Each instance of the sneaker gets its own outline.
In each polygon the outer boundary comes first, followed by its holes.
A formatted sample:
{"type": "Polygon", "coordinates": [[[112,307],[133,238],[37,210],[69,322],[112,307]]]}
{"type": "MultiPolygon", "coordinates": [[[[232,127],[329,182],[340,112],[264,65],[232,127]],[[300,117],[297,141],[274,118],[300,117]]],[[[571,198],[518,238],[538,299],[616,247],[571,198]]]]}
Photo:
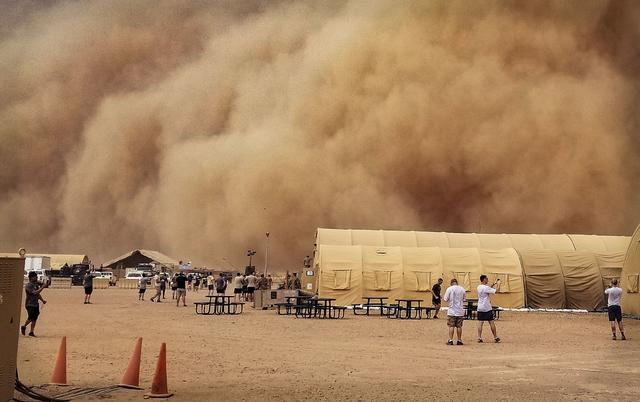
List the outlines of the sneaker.
{"type": "Polygon", "coordinates": [[[464,345],[462,341],[461,340],[457,340],[456,345],[464,345]]]}
{"type": "Polygon", "coordinates": [[[439,317],[435,316],[434,315],[433,319],[439,319],[439,317]]]}
{"type": "Polygon", "coordinates": [[[612,340],[616,340],[617,338],[615,334],[612,335],[612,340]]]}
{"type": "Polygon", "coordinates": [[[27,335],[31,337],[36,337],[34,333],[32,332],[31,332],[27,335]]]}
{"type": "Polygon", "coordinates": [[[501,341],[499,337],[495,337],[497,338],[494,338],[495,343],[499,343],[501,341]]]}
{"type": "Polygon", "coordinates": [[[448,340],[447,343],[447,345],[453,345],[453,343],[454,345],[453,340],[448,340]]]}
{"type": "Polygon", "coordinates": [[[626,338],[624,334],[622,335],[621,336],[621,340],[626,340],[626,338]]]}
{"type": "Polygon", "coordinates": [[[21,326],[20,329],[21,329],[21,333],[23,336],[26,335],[26,326],[21,326]]]}
{"type": "Polygon", "coordinates": [[[480,337],[477,341],[479,343],[483,343],[483,341],[480,337]]]}

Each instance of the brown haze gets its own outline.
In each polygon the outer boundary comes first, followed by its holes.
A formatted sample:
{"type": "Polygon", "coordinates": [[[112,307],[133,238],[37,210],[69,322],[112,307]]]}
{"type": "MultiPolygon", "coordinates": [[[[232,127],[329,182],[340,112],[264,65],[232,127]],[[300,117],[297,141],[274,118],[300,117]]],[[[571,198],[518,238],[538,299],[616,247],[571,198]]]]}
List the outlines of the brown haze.
{"type": "Polygon", "coordinates": [[[87,253],[98,263],[134,248],[154,248],[174,257],[220,266],[224,258],[239,267],[249,246],[258,249],[257,264],[262,264],[266,230],[271,231],[270,264],[289,269],[312,249],[315,227],[407,229],[449,231],[630,234],[640,218],[640,149],[639,130],[640,5],[633,1],[423,1],[138,1],[48,2],[11,0],[0,2],[0,251],[14,251],[21,246],[40,252],[87,253]]]}

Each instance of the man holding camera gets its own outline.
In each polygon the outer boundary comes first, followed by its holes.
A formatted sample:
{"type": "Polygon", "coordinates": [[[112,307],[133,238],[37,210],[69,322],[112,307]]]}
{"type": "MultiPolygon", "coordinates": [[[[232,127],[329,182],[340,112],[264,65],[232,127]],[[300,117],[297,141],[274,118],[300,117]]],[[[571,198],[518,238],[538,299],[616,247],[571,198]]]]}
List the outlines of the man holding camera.
{"type": "Polygon", "coordinates": [[[21,328],[22,335],[25,335],[27,326],[31,323],[29,335],[31,337],[35,337],[34,330],[40,313],[39,306],[40,300],[44,305],[47,301],[42,298],[41,293],[44,289],[48,287],[48,284],[42,284],[37,281],[37,272],[31,271],[28,275],[28,282],[25,286],[26,300],[25,305],[28,315],[28,317],[25,323],[21,328]]]}
{"type": "Polygon", "coordinates": [[[624,332],[624,327],[622,321],[622,312],[620,304],[621,303],[622,289],[618,287],[618,280],[613,278],[609,286],[605,291],[605,293],[608,297],[608,314],[612,332],[612,339],[616,341],[616,326],[615,322],[617,321],[619,330],[621,335],[621,340],[626,340],[624,332]]]}
{"type": "Polygon", "coordinates": [[[477,287],[478,301],[477,315],[478,323],[478,342],[482,344],[482,331],[484,322],[488,321],[496,343],[500,342],[500,339],[497,335],[497,330],[494,321],[492,306],[490,302],[490,295],[496,293],[500,287],[500,279],[498,279],[490,286],[488,286],[488,277],[485,275],[481,275],[480,280],[481,284],[477,287]]]}

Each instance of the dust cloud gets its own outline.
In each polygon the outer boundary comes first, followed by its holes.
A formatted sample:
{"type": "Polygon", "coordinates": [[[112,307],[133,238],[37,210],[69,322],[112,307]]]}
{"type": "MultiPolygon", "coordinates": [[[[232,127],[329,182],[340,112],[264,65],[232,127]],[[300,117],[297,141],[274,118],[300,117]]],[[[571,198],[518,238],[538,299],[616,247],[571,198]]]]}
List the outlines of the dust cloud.
{"type": "Polygon", "coordinates": [[[640,6],[634,1],[321,1],[112,1],[104,2],[48,1],[7,1],[0,4],[0,249],[89,254],[97,264],[135,248],[151,248],[197,264],[242,266],[246,248],[258,249],[257,266],[263,264],[266,231],[270,231],[269,265],[291,270],[313,247],[315,227],[501,232],[630,234],[640,219],[640,138],[639,134],[640,6]]]}

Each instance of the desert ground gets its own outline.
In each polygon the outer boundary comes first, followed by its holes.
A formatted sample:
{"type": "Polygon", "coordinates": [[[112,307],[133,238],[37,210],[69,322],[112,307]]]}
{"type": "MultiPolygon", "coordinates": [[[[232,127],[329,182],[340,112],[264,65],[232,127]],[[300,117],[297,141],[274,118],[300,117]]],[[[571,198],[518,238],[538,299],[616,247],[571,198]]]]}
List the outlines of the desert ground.
{"type": "MultiPolygon", "coordinates": [[[[628,341],[612,341],[605,314],[504,312],[497,323],[502,343],[476,343],[476,321],[465,321],[464,346],[447,346],[446,320],[399,321],[376,316],[355,318],[350,311],[343,320],[312,320],[276,315],[276,311],[247,308],[241,316],[198,316],[191,302],[204,299],[205,292],[188,292],[188,307],[175,307],[169,291],[161,304],[137,300],[137,291],[120,289],[95,290],[91,305],[83,305],[83,289],[76,287],[69,290],[49,288],[42,293],[48,303],[44,306],[36,330],[37,338],[19,337],[18,365],[21,381],[33,387],[49,382],[61,337],[67,336],[67,377],[70,384],[81,387],[97,387],[118,384],[132,354],[136,337],[143,337],[141,386],[149,390],[161,342],[167,343],[168,386],[174,401],[234,400],[405,401],[430,400],[640,400],[640,321],[626,319],[628,341]]],[[[145,391],[119,389],[109,394],[83,399],[142,400],[145,391]]],[[[50,393],[62,392],[58,387],[37,388],[50,393]]],[[[491,339],[487,326],[485,340],[491,339]]]]}

